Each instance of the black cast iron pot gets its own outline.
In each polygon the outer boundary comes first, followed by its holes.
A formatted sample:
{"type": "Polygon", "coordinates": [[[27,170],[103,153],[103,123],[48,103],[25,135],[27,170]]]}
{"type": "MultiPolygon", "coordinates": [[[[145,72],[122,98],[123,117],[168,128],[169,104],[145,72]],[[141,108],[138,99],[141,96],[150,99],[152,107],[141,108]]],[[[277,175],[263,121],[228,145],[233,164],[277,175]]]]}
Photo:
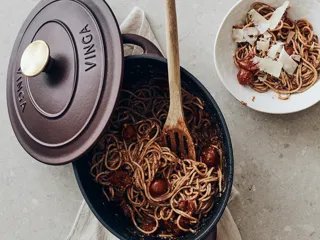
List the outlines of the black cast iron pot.
{"type": "MultiPolygon", "coordinates": [[[[207,218],[203,222],[199,230],[196,234],[188,234],[177,239],[195,240],[206,239],[216,228],[218,222],[222,216],[227,205],[231,192],[233,180],[234,161],[231,141],[228,129],[222,113],[214,99],[204,86],[193,76],[185,69],[181,68],[181,78],[183,87],[192,94],[198,96],[206,103],[209,114],[213,117],[220,128],[221,132],[221,141],[223,141],[225,161],[224,167],[225,183],[226,188],[221,197],[217,199],[215,206],[207,218]]],[[[122,210],[116,205],[107,201],[102,192],[101,186],[95,182],[89,171],[90,167],[91,156],[90,152],[73,163],[74,170],[77,181],[84,197],[90,208],[102,225],[117,237],[122,240],[130,240],[141,239],[139,235],[134,236],[128,229],[129,222],[122,212],[122,210]]],[[[123,35],[123,42],[139,45],[144,49],[145,54],[143,55],[124,57],[125,66],[122,87],[128,89],[135,89],[145,83],[144,80],[151,79],[162,78],[167,75],[167,63],[157,48],[149,41],[141,37],[134,35],[123,35]]],[[[148,239],[157,239],[153,237],[145,237],[148,239]]]]}

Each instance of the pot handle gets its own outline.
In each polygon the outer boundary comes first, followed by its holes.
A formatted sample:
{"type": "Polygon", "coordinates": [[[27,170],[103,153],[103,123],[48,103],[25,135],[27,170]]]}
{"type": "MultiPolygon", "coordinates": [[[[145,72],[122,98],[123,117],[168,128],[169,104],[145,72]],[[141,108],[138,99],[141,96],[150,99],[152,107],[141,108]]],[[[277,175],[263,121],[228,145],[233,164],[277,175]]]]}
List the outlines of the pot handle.
{"type": "Polygon", "coordinates": [[[152,42],[145,38],[141,36],[133,34],[124,34],[122,35],[123,43],[126,44],[133,44],[139,46],[144,50],[144,54],[148,54],[155,55],[161,57],[163,57],[162,53],[160,51],[152,42]]]}

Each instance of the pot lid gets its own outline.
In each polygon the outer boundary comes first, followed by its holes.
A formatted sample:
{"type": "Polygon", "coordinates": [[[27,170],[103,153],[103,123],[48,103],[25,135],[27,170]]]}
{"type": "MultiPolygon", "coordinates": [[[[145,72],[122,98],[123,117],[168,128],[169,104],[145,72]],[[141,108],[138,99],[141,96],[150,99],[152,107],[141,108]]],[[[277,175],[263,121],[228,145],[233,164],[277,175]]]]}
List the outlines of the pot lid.
{"type": "Polygon", "coordinates": [[[68,163],[78,158],[90,149],[103,132],[115,106],[121,84],[123,71],[123,53],[122,40],[117,22],[112,12],[104,0],[44,0],[37,5],[26,20],[19,33],[14,46],[8,69],[7,84],[7,98],[9,115],[13,129],[19,141],[26,151],[39,161],[49,164],[58,165],[68,163]]]}

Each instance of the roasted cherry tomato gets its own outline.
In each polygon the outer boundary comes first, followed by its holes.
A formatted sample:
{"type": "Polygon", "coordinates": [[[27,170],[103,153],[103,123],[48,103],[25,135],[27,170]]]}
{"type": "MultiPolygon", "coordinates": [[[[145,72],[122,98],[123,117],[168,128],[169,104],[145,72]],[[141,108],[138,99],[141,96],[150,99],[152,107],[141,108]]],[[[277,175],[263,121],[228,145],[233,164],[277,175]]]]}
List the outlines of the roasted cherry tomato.
{"type": "Polygon", "coordinates": [[[167,192],[169,187],[168,184],[167,180],[159,178],[157,179],[156,179],[151,183],[149,191],[153,198],[154,197],[159,197],[163,195],[167,192]]]}
{"type": "Polygon", "coordinates": [[[240,69],[240,70],[237,76],[238,80],[241,85],[247,85],[253,82],[254,78],[254,77],[253,73],[249,71],[244,69],[240,69]]]}
{"type": "Polygon", "coordinates": [[[201,155],[201,161],[206,164],[209,168],[213,167],[217,167],[216,168],[220,165],[220,155],[218,151],[214,146],[210,145],[210,146],[203,148],[201,155]]]}
{"type": "Polygon", "coordinates": [[[136,141],[137,139],[138,134],[136,128],[135,129],[134,125],[130,124],[125,124],[122,131],[122,137],[124,140],[131,141],[136,141]]]}

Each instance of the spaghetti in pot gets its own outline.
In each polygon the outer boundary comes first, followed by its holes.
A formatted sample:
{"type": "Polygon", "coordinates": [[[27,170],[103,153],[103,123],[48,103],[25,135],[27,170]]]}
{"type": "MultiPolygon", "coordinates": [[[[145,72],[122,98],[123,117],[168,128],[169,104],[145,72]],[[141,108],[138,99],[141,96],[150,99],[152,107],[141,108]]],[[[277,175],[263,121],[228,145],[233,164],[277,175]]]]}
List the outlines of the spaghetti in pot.
{"type": "MultiPolygon", "coordinates": [[[[276,28],[268,31],[272,36],[270,46],[274,45],[279,41],[284,43],[286,52],[290,55],[300,56],[301,60],[296,70],[293,75],[289,75],[286,71],[282,70],[279,78],[266,74],[258,69],[252,61],[255,56],[263,58],[267,56],[267,51],[262,51],[257,49],[257,44],[252,45],[248,43],[238,43],[238,47],[234,56],[234,61],[237,67],[241,69],[238,75],[239,82],[243,81],[256,91],[262,93],[269,91],[270,89],[279,94],[279,99],[288,99],[292,94],[305,92],[309,89],[317,82],[320,69],[320,47],[318,37],[314,32],[312,24],[305,19],[302,19],[295,22],[288,17],[287,9],[280,22],[276,28]]],[[[266,19],[269,20],[276,9],[264,3],[257,2],[252,5],[250,10],[254,9],[266,19]]],[[[255,25],[249,12],[244,25],[239,25],[233,27],[235,28],[244,29],[255,25]]]]}
{"type": "Polygon", "coordinates": [[[169,96],[168,89],[161,86],[149,85],[133,92],[125,90],[122,91],[119,104],[104,136],[94,150],[95,154],[92,160],[91,173],[97,183],[102,184],[103,192],[108,201],[112,201],[118,203],[127,217],[131,219],[134,225],[141,233],[166,238],[178,236],[188,232],[196,232],[200,225],[202,219],[207,216],[214,206],[216,198],[224,191],[223,180],[223,159],[222,144],[219,140],[219,130],[205,110],[205,105],[202,100],[183,90],[183,98],[185,117],[197,149],[197,159],[189,159],[185,156],[178,156],[168,148],[160,145],[160,137],[163,125],[166,119],[169,105],[169,96]]]}

